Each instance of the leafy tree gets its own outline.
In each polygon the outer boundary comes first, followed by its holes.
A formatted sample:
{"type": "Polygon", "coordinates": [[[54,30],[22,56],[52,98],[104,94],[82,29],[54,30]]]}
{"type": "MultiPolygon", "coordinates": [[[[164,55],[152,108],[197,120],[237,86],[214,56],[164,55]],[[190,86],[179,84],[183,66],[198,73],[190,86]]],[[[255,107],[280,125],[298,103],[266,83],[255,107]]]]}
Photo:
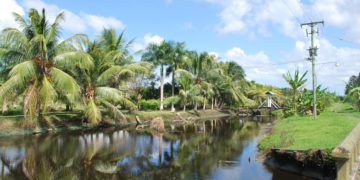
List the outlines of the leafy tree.
{"type": "Polygon", "coordinates": [[[293,78],[289,71],[288,73],[283,75],[283,77],[289,85],[293,92],[293,98],[294,110],[295,116],[297,113],[297,92],[302,90],[306,85],[307,84],[305,84],[307,80],[305,77],[307,73],[307,70],[304,74],[300,75],[299,72],[299,71],[298,68],[295,72],[293,78]]]}
{"type": "Polygon", "coordinates": [[[9,73],[9,78],[0,88],[0,102],[3,102],[6,98],[15,97],[24,93],[24,108],[23,106],[24,115],[30,117],[39,116],[41,107],[46,114],[49,103],[54,102],[59,94],[65,97],[70,103],[74,103],[80,92],[80,88],[74,78],[64,71],[70,67],[87,68],[92,68],[94,65],[91,57],[85,52],[81,50],[81,44],[86,40],[86,36],[78,34],[71,37],[61,42],[59,40],[60,31],[59,30],[59,24],[64,18],[63,12],[56,16],[54,23],[49,25],[45,15],[45,8],[40,15],[36,9],[30,9],[28,16],[28,20],[23,19],[20,15],[15,13],[15,19],[19,24],[22,30],[11,28],[3,29],[5,49],[2,57],[7,59],[13,63],[18,63],[13,67],[9,73]]]}

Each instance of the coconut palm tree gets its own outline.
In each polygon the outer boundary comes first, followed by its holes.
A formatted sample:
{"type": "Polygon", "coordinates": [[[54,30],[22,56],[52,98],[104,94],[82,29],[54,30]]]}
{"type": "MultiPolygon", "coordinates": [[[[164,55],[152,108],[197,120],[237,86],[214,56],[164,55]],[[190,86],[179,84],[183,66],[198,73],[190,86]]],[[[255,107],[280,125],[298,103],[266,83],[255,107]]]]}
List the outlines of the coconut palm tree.
{"type": "Polygon", "coordinates": [[[108,113],[112,114],[115,119],[124,121],[127,120],[121,111],[117,107],[117,105],[122,105],[122,107],[128,107],[137,108],[134,104],[125,97],[124,92],[119,89],[118,84],[122,84],[139,74],[145,74],[151,72],[153,64],[146,62],[131,63],[131,59],[127,57],[119,57],[118,54],[124,54],[126,53],[117,51],[127,51],[127,48],[119,49],[109,47],[103,43],[92,43],[88,42],[88,53],[92,56],[96,68],[92,68],[81,71],[74,71],[77,73],[78,80],[82,86],[83,94],[85,105],[84,109],[86,117],[90,123],[98,123],[102,120],[101,107],[106,108],[108,113]],[[125,63],[122,61],[128,61],[125,63]]]}
{"type": "MultiPolygon", "coordinates": [[[[201,86],[202,81],[206,81],[207,79],[207,73],[213,68],[216,63],[215,61],[215,57],[210,55],[206,52],[203,52],[199,54],[195,51],[188,51],[186,54],[185,69],[192,73],[195,77],[196,78],[195,83],[197,85],[201,86]]],[[[197,110],[198,103],[196,101],[195,104],[194,109],[197,110]]]]}
{"type": "Polygon", "coordinates": [[[0,102],[4,102],[5,98],[14,97],[24,93],[24,108],[23,106],[24,115],[30,117],[39,116],[41,107],[46,114],[48,104],[56,100],[59,94],[63,95],[69,102],[74,103],[80,92],[80,88],[74,78],[63,70],[72,67],[84,68],[92,68],[93,64],[91,56],[81,50],[81,44],[86,40],[86,36],[77,34],[61,42],[59,40],[60,31],[59,30],[59,24],[64,18],[63,12],[56,16],[53,24],[48,24],[45,13],[45,8],[40,15],[36,9],[30,9],[28,16],[28,20],[23,19],[19,14],[15,14],[15,20],[19,23],[21,30],[13,28],[8,28],[3,30],[4,38],[4,44],[6,44],[5,56],[11,61],[20,63],[15,65],[9,73],[9,78],[0,88],[0,102]]]}
{"type": "Polygon", "coordinates": [[[202,102],[204,98],[200,96],[200,85],[196,84],[194,86],[194,83],[196,79],[190,72],[182,69],[178,69],[175,73],[176,75],[176,79],[181,85],[182,90],[180,90],[178,95],[170,97],[165,100],[166,104],[172,103],[177,103],[181,102],[183,105],[183,111],[186,111],[186,106],[189,102],[193,102],[197,103],[198,102],[202,102]]]}
{"type": "MultiPolygon", "coordinates": [[[[307,80],[305,77],[307,73],[307,70],[304,74],[300,75],[299,72],[299,71],[298,68],[295,72],[293,78],[289,71],[287,74],[283,74],[283,77],[289,85],[293,92],[293,96],[294,110],[294,114],[297,115],[297,92],[302,90],[306,85],[307,80]]],[[[317,112],[312,112],[315,113],[317,112]]]]}
{"type": "Polygon", "coordinates": [[[160,110],[163,110],[164,100],[164,66],[166,66],[169,62],[171,51],[172,49],[170,44],[165,41],[163,41],[160,45],[154,44],[150,44],[147,48],[145,52],[142,57],[142,61],[147,61],[152,63],[156,66],[160,66],[160,75],[161,79],[160,90],[160,110]]]}

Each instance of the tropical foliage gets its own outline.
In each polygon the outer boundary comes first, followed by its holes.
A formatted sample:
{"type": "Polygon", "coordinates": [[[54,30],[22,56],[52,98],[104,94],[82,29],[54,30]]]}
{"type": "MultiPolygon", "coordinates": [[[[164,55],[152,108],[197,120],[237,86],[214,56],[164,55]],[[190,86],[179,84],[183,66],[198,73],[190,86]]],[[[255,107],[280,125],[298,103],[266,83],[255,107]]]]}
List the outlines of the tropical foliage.
{"type": "MultiPolygon", "coordinates": [[[[83,121],[96,124],[105,119],[113,119],[117,121],[127,121],[123,111],[128,109],[130,113],[137,109],[150,110],[169,108],[173,113],[178,109],[220,109],[224,108],[235,109],[240,107],[257,106],[265,101],[267,91],[272,91],[276,102],[285,107],[289,104],[293,104],[294,112],[298,110],[297,104],[301,104],[300,111],[305,113],[311,105],[310,91],[304,89],[306,81],[305,77],[306,73],[301,76],[297,70],[293,78],[290,73],[284,75],[284,79],[289,83],[291,89],[280,89],[275,87],[247,81],[244,69],[234,61],[220,61],[218,57],[207,52],[200,52],[188,50],[184,42],[164,41],[158,44],[149,44],[144,51],[132,52],[131,47],[135,39],[126,41],[124,32],[118,33],[113,29],[104,29],[94,40],[90,40],[85,34],[76,34],[64,40],[61,36],[60,24],[64,19],[64,14],[60,13],[50,25],[44,9],[40,12],[34,9],[30,9],[26,19],[18,14],[14,15],[19,28],[7,28],[2,31],[0,37],[0,101],[5,116],[11,104],[19,106],[25,117],[30,120],[39,119],[46,116],[49,111],[59,111],[63,110],[81,112],[83,121]],[[170,77],[170,82],[166,84],[166,76],[170,77]],[[288,95],[292,96],[290,101],[288,95]]],[[[330,93],[319,88],[320,109],[329,102],[322,101],[330,93]]],[[[354,83],[349,83],[347,92],[354,95],[357,90],[354,83]]]]}
{"type": "Polygon", "coordinates": [[[304,74],[300,75],[299,73],[299,70],[295,70],[294,77],[292,77],[289,71],[288,73],[283,75],[283,77],[289,85],[293,92],[293,102],[294,106],[293,107],[295,115],[297,114],[297,106],[298,102],[297,96],[299,91],[299,94],[304,88],[306,85],[307,80],[305,77],[307,73],[307,70],[304,74]]]}
{"type": "Polygon", "coordinates": [[[357,77],[356,75],[351,76],[349,80],[346,85],[345,92],[345,101],[346,101],[352,104],[352,105],[357,107],[358,111],[360,111],[360,73],[357,77]]]}

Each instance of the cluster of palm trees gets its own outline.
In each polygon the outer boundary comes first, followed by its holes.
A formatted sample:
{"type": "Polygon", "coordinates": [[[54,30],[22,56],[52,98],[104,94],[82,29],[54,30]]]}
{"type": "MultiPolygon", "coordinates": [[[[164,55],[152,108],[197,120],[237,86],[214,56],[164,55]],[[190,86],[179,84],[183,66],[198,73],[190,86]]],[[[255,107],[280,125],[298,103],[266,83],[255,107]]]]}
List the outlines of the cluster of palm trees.
{"type": "Polygon", "coordinates": [[[51,25],[46,17],[45,8],[40,12],[31,8],[26,19],[14,12],[15,19],[20,28],[8,28],[3,30],[0,36],[0,76],[2,83],[0,89],[0,101],[3,105],[3,114],[6,114],[8,104],[14,103],[21,104],[24,116],[32,122],[37,119],[41,114],[45,115],[52,109],[56,110],[64,106],[69,110],[75,108],[81,111],[88,122],[96,124],[104,118],[104,113],[119,121],[126,121],[126,117],[119,109],[129,109],[137,107],[129,94],[129,84],[141,76],[151,76],[155,67],[160,67],[161,84],[160,89],[160,111],[169,106],[172,112],[177,108],[182,108],[192,107],[197,110],[201,105],[203,109],[209,108],[236,107],[240,105],[255,103],[247,97],[254,97],[262,93],[254,93],[255,83],[247,82],[243,68],[234,62],[221,62],[214,56],[206,52],[199,53],[187,50],[184,43],[164,41],[159,44],[150,44],[142,54],[140,62],[134,62],[134,56],[140,55],[141,51],[133,53],[129,50],[134,40],[126,41],[123,32],[118,35],[114,29],[105,29],[94,41],[90,41],[85,34],[75,34],[66,39],[61,39],[60,24],[64,19],[64,14],[60,13],[51,25]],[[164,97],[164,80],[165,72],[168,77],[171,73],[172,87],[171,97],[164,97]],[[179,93],[175,94],[175,88],[179,89],[179,93]]]}
{"type": "Polygon", "coordinates": [[[185,112],[187,105],[192,105],[196,111],[201,104],[204,110],[208,105],[211,109],[220,108],[225,104],[229,106],[236,105],[243,104],[252,102],[245,95],[245,91],[250,84],[245,79],[245,73],[241,66],[233,62],[218,62],[217,57],[206,52],[199,53],[195,51],[190,51],[185,49],[185,44],[171,41],[164,41],[159,44],[150,44],[142,56],[142,62],[151,62],[156,66],[160,66],[160,75],[161,79],[160,90],[160,110],[164,110],[164,105],[171,105],[171,111],[175,112],[175,105],[182,105],[185,112]],[[172,96],[164,99],[164,72],[166,69],[166,75],[172,75],[171,79],[172,83],[172,96]],[[180,89],[177,95],[174,94],[175,87],[176,83],[180,89]]]}
{"type": "Polygon", "coordinates": [[[44,9],[39,13],[36,9],[31,9],[28,14],[28,19],[25,19],[18,14],[14,13],[16,22],[18,22],[20,29],[12,28],[8,28],[3,30],[0,41],[0,55],[2,62],[2,80],[4,81],[0,88],[0,100],[6,108],[7,102],[15,101],[20,96],[23,100],[23,110],[24,116],[30,119],[37,119],[40,113],[45,114],[57,103],[67,104],[67,108],[74,106],[81,108],[87,120],[92,123],[98,123],[102,118],[102,111],[108,110],[115,118],[122,120],[126,119],[124,115],[118,110],[118,106],[135,106],[132,102],[125,98],[123,92],[118,88],[133,76],[143,73],[150,73],[152,69],[152,64],[145,62],[132,62],[133,54],[130,54],[128,49],[132,41],[126,42],[122,33],[117,38],[115,30],[109,29],[105,29],[99,37],[93,42],[89,41],[86,35],[80,34],[76,34],[64,40],[60,40],[60,22],[64,20],[64,14],[60,13],[55,19],[53,23],[49,24],[44,9]]]}

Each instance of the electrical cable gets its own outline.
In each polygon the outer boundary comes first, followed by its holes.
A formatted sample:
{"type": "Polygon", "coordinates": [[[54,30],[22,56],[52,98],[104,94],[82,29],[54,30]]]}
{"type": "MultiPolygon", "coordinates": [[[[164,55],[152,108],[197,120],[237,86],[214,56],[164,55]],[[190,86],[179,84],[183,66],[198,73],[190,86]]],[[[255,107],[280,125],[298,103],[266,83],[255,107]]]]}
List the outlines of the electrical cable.
{"type": "Polygon", "coordinates": [[[275,66],[289,64],[301,62],[305,62],[306,60],[304,59],[302,60],[291,61],[279,63],[268,64],[256,65],[242,66],[244,68],[263,68],[275,66]]]}

